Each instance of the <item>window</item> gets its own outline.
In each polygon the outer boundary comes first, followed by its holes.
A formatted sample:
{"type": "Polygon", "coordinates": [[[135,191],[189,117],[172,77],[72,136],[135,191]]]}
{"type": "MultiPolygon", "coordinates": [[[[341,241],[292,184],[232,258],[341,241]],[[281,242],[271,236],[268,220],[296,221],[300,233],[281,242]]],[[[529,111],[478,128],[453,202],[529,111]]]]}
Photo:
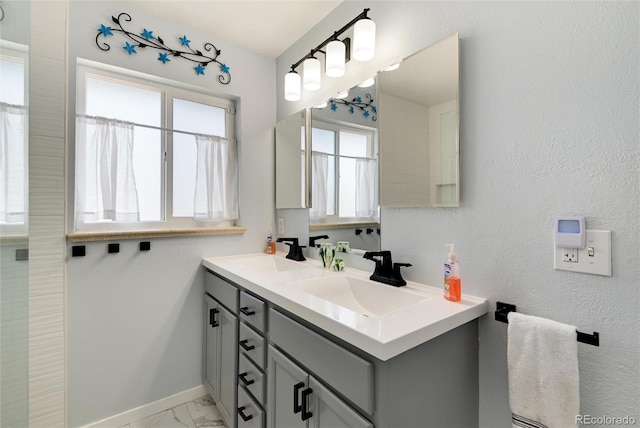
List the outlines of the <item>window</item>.
{"type": "Polygon", "coordinates": [[[313,201],[311,211],[312,222],[342,222],[355,220],[374,219],[378,217],[377,189],[377,157],[374,131],[341,125],[335,125],[314,120],[312,131],[312,171],[313,201]]]}
{"type": "Polygon", "coordinates": [[[0,231],[2,235],[17,235],[26,234],[28,190],[28,139],[27,72],[28,47],[4,41],[0,41],[0,175],[0,231]]]}
{"type": "Polygon", "coordinates": [[[234,135],[234,105],[231,101],[200,94],[128,73],[116,73],[81,65],[78,74],[78,92],[76,138],[76,230],[116,229],[133,230],[159,228],[175,228],[231,226],[238,217],[237,159],[234,135]]]}

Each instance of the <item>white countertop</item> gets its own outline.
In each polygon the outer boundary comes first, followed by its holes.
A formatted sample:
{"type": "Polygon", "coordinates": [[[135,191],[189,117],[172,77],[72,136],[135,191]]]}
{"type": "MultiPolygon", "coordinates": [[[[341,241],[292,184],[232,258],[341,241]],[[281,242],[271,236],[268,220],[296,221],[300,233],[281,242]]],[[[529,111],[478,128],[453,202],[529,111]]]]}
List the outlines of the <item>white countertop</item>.
{"type": "MultiPolygon", "coordinates": [[[[203,266],[290,312],[381,360],[387,360],[487,313],[488,309],[487,300],[463,293],[461,302],[451,302],[444,299],[442,287],[433,287],[409,281],[398,292],[416,296],[416,303],[380,316],[369,316],[333,303],[297,289],[291,285],[303,279],[345,275],[367,281],[371,273],[347,267],[342,273],[323,268],[319,260],[309,260],[301,262],[310,269],[270,272],[260,269],[252,269],[250,264],[261,265],[268,260],[262,258],[285,258],[283,253],[272,255],[258,253],[233,256],[203,258],[203,266]]],[[[384,292],[388,293],[396,287],[372,282],[371,296],[375,297],[377,287],[385,287],[384,292]]]]}

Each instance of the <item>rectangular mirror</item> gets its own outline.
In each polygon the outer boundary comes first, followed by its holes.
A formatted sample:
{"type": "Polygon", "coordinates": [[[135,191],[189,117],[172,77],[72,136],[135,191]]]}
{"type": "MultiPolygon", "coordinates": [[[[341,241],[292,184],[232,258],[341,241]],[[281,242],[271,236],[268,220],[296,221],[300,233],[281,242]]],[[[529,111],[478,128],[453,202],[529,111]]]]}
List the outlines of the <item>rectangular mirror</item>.
{"type": "Polygon", "coordinates": [[[356,87],[350,89],[347,96],[341,99],[335,98],[330,99],[325,107],[316,107],[311,110],[312,114],[312,179],[313,201],[310,213],[311,223],[326,223],[339,224],[378,220],[378,149],[375,107],[374,103],[375,87],[360,88],[356,87]]]}
{"type": "Polygon", "coordinates": [[[291,116],[277,123],[275,129],[275,159],[276,209],[305,208],[310,207],[311,194],[310,183],[310,170],[307,166],[310,162],[311,150],[306,146],[310,144],[310,138],[307,134],[310,127],[306,122],[311,120],[309,108],[291,116]]]}
{"type": "Polygon", "coordinates": [[[345,93],[343,98],[331,98],[324,106],[316,106],[311,110],[312,118],[311,138],[312,144],[312,207],[309,211],[311,236],[329,236],[323,242],[349,242],[351,248],[370,251],[380,249],[380,233],[378,191],[378,164],[377,105],[375,98],[376,92],[375,86],[361,87],[355,86],[345,93]]]}
{"type": "Polygon", "coordinates": [[[377,77],[380,143],[380,196],[382,207],[459,207],[459,33],[454,34],[406,58],[397,70],[380,72],[377,77]]]}

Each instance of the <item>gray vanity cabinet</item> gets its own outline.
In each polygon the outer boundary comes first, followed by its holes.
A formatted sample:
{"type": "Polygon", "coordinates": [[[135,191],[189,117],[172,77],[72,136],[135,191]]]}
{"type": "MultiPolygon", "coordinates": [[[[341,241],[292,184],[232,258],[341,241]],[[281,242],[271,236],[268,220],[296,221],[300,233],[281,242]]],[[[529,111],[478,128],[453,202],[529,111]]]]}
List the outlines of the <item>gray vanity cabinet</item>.
{"type": "Polygon", "coordinates": [[[316,326],[276,305],[256,293],[235,284],[208,270],[205,275],[205,312],[204,381],[229,428],[296,428],[451,427],[477,427],[479,410],[478,388],[478,324],[476,320],[469,322],[387,360],[379,360],[358,348],[331,335],[316,326]]]}
{"type": "Polygon", "coordinates": [[[219,394],[219,358],[220,338],[217,318],[220,310],[220,304],[208,295],[205,294],[204,301],[205,324],[204,351],[204,381],[213,399],[217,401],[219,394]]]}
{"type": "Polygon", "coordinates": [[[266,326],[265,313],[267,305],[264,301],[244,291],[240,291],[240,309],[239,344],[238,396],[238,428],[264,428],[265,385],[266,381],[264,372],[265,368],[266,340],[264,336],[266,332],[266,326]]]}
{"type": "Polygon", "coordinates": [[[302,391],[308,389],[308,377],[307,373],[286,357],[276,350],[273,346],[269,346],[268,353],[268,389],[267,428],[274,428],[282,427],[295,428],[303,428],[307,427],[307,422],[302,420],[302,391]]]}
{"type": "Polygon", "coordinates": [[[372,424],[361,416],[312,376],[287,357],[272,346],[269,346],[268,356],[269,378],[268,428],[286,427],[297,428],[333,428],[338,427],[361,428],[373,428],[372,424]]]}
{"type": "Polygon", "coordinates": [[[311,396],[310,407],[312,410],[313,415],[309,421],[309,427],[318,428],[331,428],[338,427],[361,428],[373,428],[373,424],[361,416],[315,379],[314,377],[310,376],[309,381],[309,386],[313,392],[311,396]]]}
{"type": "Polygon", "coordinates": [[[205,282],[205,323],[206,328],[204,338],[204,381],[212,397],[227,423],[232,426],[236,426],[237,386],[238,342],[238,319],[237,315],[238,299],[238,288],[218,277],[207,272],[205,282]]]}

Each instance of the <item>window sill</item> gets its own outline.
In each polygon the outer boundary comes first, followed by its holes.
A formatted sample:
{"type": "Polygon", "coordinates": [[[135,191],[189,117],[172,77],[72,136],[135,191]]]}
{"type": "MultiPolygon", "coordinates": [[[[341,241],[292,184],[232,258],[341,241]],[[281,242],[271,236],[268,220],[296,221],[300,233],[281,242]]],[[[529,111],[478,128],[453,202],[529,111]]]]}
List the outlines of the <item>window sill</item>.
{"type": "Polygon", "coordinates": [[[246,227],[241,227],[231,226],[233,227],[215,228],[200,228],[178,229],[167,229],[131,231],[93,232],[73,232],[66,235],[69,242],[85,242],[114,240],[143,239],[173,237],[203,236],[216,235],[223,235],[242,234],[246,231],[246,227]]]}
{"type": "Polygon", "coordinates": [[[26,234],[24,235],[18,235],[0,236],[0,246],[22,246],[27,245],[28,247],[29,242],[29,238],[26,234]]]}
{"type": "Polygon", "coordinates": [[[380,227],[380,223],[376,221],[355,221],[357,222],[335,223],[314,223],[310,224],[309,229],[312,230],[339,229],[351,228],[358,227],[380,227]]]}

